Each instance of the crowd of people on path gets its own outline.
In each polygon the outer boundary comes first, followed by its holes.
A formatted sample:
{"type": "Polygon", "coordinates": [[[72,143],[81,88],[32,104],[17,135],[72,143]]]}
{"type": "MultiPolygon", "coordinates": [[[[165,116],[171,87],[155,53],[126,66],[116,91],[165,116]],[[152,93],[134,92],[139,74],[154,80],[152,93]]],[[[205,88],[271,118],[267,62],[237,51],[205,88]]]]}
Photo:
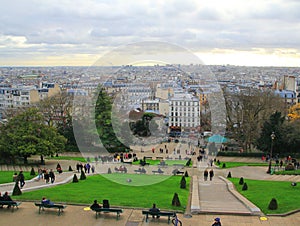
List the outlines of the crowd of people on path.
{"type": "Polygon", "coordinates": [[[84,172],[89,174],[90,172],[93,173],[95,172],[95,166],[90,164],[90,163],[83,164],[81,163],[77,163],[76,165],[76,169],[79,174],[81,171],[85,171],[84,172]]]}

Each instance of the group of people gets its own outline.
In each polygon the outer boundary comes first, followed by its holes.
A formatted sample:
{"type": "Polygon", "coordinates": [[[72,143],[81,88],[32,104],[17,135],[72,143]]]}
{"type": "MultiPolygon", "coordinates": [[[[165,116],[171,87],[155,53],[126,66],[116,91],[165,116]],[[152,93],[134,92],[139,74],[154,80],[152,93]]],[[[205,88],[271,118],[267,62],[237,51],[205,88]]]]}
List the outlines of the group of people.
{"type": "Polygon", "coordinates": [[[214,174],[213,168],[212,170],[211,168],[209,172],[206,168],[205,170],[204,173],[204,181],[207,181],[209,175],[210,182],[211,181],[212,181],[214,174]]]}
{"type": "Polygon", "coordinates": [[[49,172],[45,167],[44,169],[40,168],[38,170],[38,178],[37,178],[38,180],[43,179],[45,180],[45,183],[50,183],[48,182],[54,183],[55,179],[55,175],[52,169],[51,168],[49,172]]]}
{"type": "Polygon", "coordinates": [[[78,173],[82,171],[84,171],[84,172],[89,174],[90,172],[94,173],[95,171],[95,166],[90,164],[90,163],[83,164],[81,163],[77,163],[76,165],[76,169],[78,173]]]}

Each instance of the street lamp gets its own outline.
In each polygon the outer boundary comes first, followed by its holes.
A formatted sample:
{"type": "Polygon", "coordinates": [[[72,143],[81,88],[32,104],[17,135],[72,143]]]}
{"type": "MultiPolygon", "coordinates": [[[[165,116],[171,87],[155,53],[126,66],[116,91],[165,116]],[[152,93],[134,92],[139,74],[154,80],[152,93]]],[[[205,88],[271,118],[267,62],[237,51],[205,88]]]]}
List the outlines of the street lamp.
{"type": "Polygon", "coordinates": [[[271,169],[272,163],[271,164],[272,159],[273,145],[275,137],[276,137],[274,132],[272,132],[271,136],[270,134],[271,138],[271,145],[270,156],[269,165],[267,173],[271,174],[269,173],[271,173],[271,169]]]}

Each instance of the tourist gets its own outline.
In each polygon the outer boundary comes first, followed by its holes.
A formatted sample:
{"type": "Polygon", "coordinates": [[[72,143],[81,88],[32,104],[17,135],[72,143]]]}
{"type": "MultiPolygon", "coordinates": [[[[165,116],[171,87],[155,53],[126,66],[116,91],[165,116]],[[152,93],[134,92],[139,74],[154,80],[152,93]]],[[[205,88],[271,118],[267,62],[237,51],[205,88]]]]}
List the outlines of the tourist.
{"type": "Polygon", "coordinates": [[[94,203],[90,206],[90,209],[94,210],[93,209],[101,208],[101,206],[102,205],[98,204],[97,200],[94,200],[94,203]]]}
{"type": "Polygon", "coordinates": [[[44,204],[53,205],[55,204],[48,199],[45,198],[47,197],[43,197],[41,203],[44,204]]]}
{"type": "Polygon", "coordinates": [[[207,181],[208,176],[208,172],[207,168],[204,172],[204,181],[207,181]]]}
{"type": "Polygon", "coordinates": [[[214,226],[221,226],[221,223],[220,218],[215,218],[214,221],[215,222],[211,225],[214,226]]]}
{"type": "Polygon", "coordinates": [[[55,175],[52,169],[51,169],[49,173],[49,177],[51,181],[52,185],[54,183],[55,179],[55,175]]]}
{"type": "Polygon", "coordinates": [[[23,172],[24,171],[20,171],[18,177],[18,178],[20,182],[20,186],[22,189],[25,184],[25,178],[23,172]]]}
{"type": "MultiPolygon", "coordinates": [[[[161,210],[156,207],[156,204],[153,204],[152,208],[149,209],[150,212],[155,213],[159,213],[160,211],[161,210]]],[[[159,218],[161,216],[156,215],[152,215],[153,218],[156,216],[156,218],[159,218]]]]}
{"type": "MultiPolygon", "coordinates": [[[[9,195],[8,196],[8,192],[5,192],[5,193],[2,198],[4,202],[5,201],[13,201],[9,195]]],[[[12,205],[8,205],[7,208],[10,208],[11,206],[12,205]]]]}
{"type": "Polygon", "coordinates": [[[214,172],[212,168],[209,172],[210,180],[211,182],[214,175],[214,172]]]}
{"type": "Polygon", "coordinates": [[[48,172],[46,171],[48,170],[45,170],[44,175],[44,179],[46,183],[50,183],[49,182],[50,177],[48,172]]]}

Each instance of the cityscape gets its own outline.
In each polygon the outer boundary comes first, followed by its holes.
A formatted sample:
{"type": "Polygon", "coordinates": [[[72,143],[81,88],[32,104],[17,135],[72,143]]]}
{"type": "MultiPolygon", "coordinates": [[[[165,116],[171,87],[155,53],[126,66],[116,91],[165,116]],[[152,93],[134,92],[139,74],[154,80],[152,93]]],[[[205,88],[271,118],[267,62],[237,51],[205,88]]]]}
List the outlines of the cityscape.
{"type": "Polygon", "coordinates": [[[19,225],[61,224],[66,225],[113,225],[138,226],[171,224],[175,226],[190,225],[248,225],[295,226],[300,224],[300,81],[299,14],[300,3],[292,0],[261,1],[255,0],[250,2],[234,0],[186,1],[93,1],[13,1],[0,3],[0,179],[0,224],[19,225]]]}

